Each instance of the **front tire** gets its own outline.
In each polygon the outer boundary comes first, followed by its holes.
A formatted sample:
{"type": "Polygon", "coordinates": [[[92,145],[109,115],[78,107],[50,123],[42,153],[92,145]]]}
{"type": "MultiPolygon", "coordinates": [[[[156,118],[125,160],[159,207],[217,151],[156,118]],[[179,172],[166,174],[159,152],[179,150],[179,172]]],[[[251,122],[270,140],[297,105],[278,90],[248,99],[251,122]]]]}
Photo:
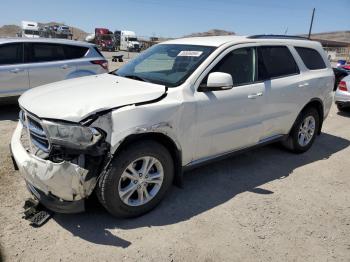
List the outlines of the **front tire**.
{"type": "Polygon", "coordinates": [[[305,109],[301,112],[296,120],[288,137],[282,144],[289,150],[295,153],[301,153],[305,152],[310,149],[316,137],[320,127],[320,117],[318,112],[314,107],[310,107],[305,109]]]}
{"type": "Polygon", "coordinates": [[[162,145],[153,141],[144,141],[144,142],[132,144],[122,151],[114,158],[108,171],[101,177],[97,186],[97,195],[102,205],[106,208],[108,212],[117,217],[121,217],[126,218],[139,216],[148,212],[157,206],[165,195],[172,183],[174,175],[173,161],[171,156],[167,149],[162,145]]]}

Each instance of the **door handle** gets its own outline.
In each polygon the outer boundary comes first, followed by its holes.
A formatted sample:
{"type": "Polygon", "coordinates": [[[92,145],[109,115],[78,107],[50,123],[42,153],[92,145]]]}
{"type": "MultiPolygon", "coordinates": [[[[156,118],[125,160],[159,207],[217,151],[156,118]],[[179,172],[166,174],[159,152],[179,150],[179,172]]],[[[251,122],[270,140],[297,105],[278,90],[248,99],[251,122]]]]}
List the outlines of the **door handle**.
{"type": "Polygon", "coordinates": [[[61,69],[67,69],[71,67],[68,65],[63,65],[62,64],[61,69]]]}
{"type": "Polygon", "coordinates": [[[298,87],[300,88],[304,87],[309,86],[309,83],[302,83],[304,84],[299,84],[298,87]]]}
{"type": "Polygon", "coordinates": [[[23,71],[23,69],[17,68],[10,70],[11,73],[18,73],[22,71],[23,71]]]}
{"type": "Polygon", "coordinates": [[[263,93],[261,92],[257,93],[248,95],[248,98],[251,99],[255,99],[255,98],[263,96],[263,93]]]}

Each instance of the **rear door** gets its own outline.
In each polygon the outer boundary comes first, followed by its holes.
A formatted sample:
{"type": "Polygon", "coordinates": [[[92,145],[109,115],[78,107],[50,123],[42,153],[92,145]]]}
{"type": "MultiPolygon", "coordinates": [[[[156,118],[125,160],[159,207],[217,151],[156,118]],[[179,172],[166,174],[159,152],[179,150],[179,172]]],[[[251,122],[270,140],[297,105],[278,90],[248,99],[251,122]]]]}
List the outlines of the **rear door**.
{"type": "Polygon", "coordinates": [[[67,60],[65,54],[64,45],[59,44],[45,43],[36,43],[28,43],[26,46],[28,56],[26,58],[30,64],[29,70],[30,88],[66,79],[74,72],[76,71],[76,64],[72,60],[67,60]]]}
{"type": "Polygon", "coordinates": [[[273,136],[287,133],[292,125],[300,109],[300,104],[302,103],[304,94],[297,88],[303,83],[299,68],[293,56],[289,47],[284,45],[262,45],[257,48],[258,60],[258,81],[264,83],[265,90],[264,99],[264,105],[261,112],[262,116],[263,129],[262,134],[265,136],[260,138],[261,139],[268,138],[273,136]]]}
{"type": "Polygon", "coordinates": [[[27,65],[23,63],[23,43],[12,43],[0,45],[0,97],[14,96],[19,95],[29,88],[29,82],[27,65]]]}

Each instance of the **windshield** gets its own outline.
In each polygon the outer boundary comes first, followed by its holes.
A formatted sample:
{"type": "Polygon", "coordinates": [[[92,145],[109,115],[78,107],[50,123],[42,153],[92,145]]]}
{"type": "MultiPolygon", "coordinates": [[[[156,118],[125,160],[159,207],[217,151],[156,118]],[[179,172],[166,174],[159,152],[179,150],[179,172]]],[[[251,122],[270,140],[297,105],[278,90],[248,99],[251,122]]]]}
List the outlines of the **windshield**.
{"type": "Polygon", "coordinates": [[[27,35],[39,35],[39,31],[31,30],[24,30],[24,33],[27,35]]]}
{"type": "Polygon", "coordinates": [[[104,40],[112,40],[112,36],[110,35],[101,35],[101,39],[104,40]]]}
{"type": "Polygon", "coordinates": [[[174,87],[183,83],[193,72],[212,52],[216,48],[207,46],[187,45],[165,44],[159,44],[161,45],[156,45],[148,49],[113,73],[119,76],[131,77],[159,84],[165,85],[168,87],[174,87]]]}
{"type": "Polygon", "coordinates": [[[129,41],[137,41],[137,38],[135,37],[130,37],[126,40],[129,41]]]}

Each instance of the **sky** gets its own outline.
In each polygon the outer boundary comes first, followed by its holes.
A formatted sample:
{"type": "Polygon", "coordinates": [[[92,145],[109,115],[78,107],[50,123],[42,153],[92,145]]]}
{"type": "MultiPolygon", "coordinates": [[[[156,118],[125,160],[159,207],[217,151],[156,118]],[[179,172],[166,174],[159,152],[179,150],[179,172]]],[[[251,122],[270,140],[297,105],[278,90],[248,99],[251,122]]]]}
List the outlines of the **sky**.
{"type": "Polygon", "coordinates": [[[308,32],[311,17],[312,9],[316,8],[314,21],[313,32],[326,32],[344,30],[350,30],[350,0],[258,0],[184,0],[133,0],[129,1],[109,0],[60,0],[56,1],[44,0],[1,0],[0,19],[0,26],[7,24],[19,24],[23,20],[42,22],[62,22],[68,25],[77,27],[87,32],[93,32],[95,27],[106,27],[113,31],[118,29],[135,31],[139,36],[149,37],[153,36],[170,37],[180,37],[195,32],[202,32],[211,29],[221,29],[231,31],[241,35],[264,34],[300,34],[308,32]]]}

